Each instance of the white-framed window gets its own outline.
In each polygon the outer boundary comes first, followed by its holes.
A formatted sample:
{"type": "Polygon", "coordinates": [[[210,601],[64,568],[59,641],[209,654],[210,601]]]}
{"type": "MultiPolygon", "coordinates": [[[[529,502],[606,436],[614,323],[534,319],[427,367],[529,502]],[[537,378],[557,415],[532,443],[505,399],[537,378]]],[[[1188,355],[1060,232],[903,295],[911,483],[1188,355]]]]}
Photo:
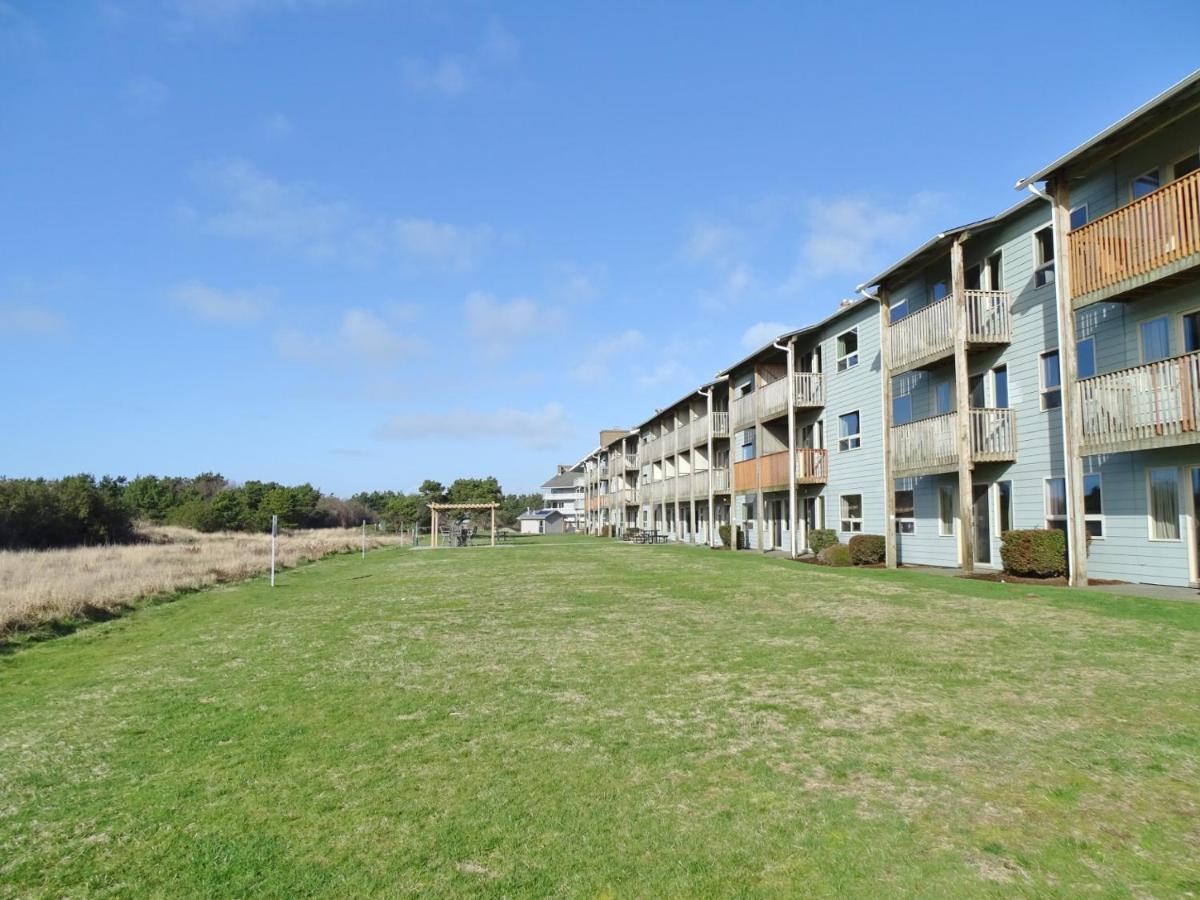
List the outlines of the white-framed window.
{"type": "Polygon", "coordinates": [[[862,497],[859,493],[849,495],[841,495],[840,500],[841,505],[840,530],[844,533],[853,533],[862,532],[863,527],[862,508],[862,497]]]}
{"type": "Polygon", "coordinates": [[[906,317],[909,313],[909,302],[907,298],[902,298],[891,303],[889,307],[889,323],[895,323],[906,317]]]}
{"type": "Polygon", "coordinates": [[[1181,534],[1180,526],[1179,473],[1178,468],[1148,468],[1147,476],[1149,539],[1153,541],[1179,541],[1181,534]]]}
{"type": "Polygon", "coordinates": [[[1169,318],[1164,315],[1141,321],[1138,328],[1141,359],[1143,364],[1153,362],[1171,356],[1171,347],[1169,318]]]}
{"type": "Polygon", "coordinates": [[[839,438],[838,447],[839,451],[855,450],[861,448],[861,419],[859,411],[857,410],[839,416],[839,438]]]}
{"type": "Polygon", "coordinates": [[[1060,361],[1058,349],[1041,353],[1039,366],[1040,376],[1041,407],[1042,411],[1060,408],[1062,404],[1062,387],[1060,361]]]}
{"type": "Polygon", "coordinates": [[[1087,224],[1089,217],[1088,208],[1087,204],[1083,204],[1070,210],[1069,217],[1069,226],[1070,230],[1074,230],[1087,224]]]}
{"type": "Polygon", "coordinates": [[[1013,530],[1014,526],[1012,498],[1012,481],[998,481],[996,485],[997,499],[997,523],[1000,533],[1013,530]]]}
{"type": "Polygon", "coordinates": [[[908,394],[893,396],[892,403],[892,425],[898,425],[907,424],[913,422],[912,397],[908,394]]]}
{"type": "Polygon", "coordinates": [[[837,371],[841,372],[857,366],[859,359],[859,348],[857,326],[837,336],[836,340],[837,362],[837,371]]]}
{"type": "Polygon", "coordinates": [[[1085,520],[1085,527],[1087,534],[1093,538],[1104,538],[1104,524],[1101,477],[1099,473],[1087,473],[1083,477],[1085,520]]]}
{"type": "Polygon", "coordinates": [[[1067,524],[1067,497],[1065,483],[1065,478],[1045,478],[1044,510],[1045,514],[1046,528],[1053,529],[1066,530],[1067,524]]]}
{"type": "Polygon", "coordinates": [[[1009,405],[1008,376],[1007,366],[997,366],[992,371],[992,387],[993,407],[999,409],[1006,409],[1009,405]]]}
{"type": "Polygon", "coordinates": [[[734,441],[737,455],[737,461],[745,461],[754,459],[756,456],[756,429],[752,427],[736,433],[734,441]]]}
{"type": "Polygon", "coordinates": [[[939,536],[953,536],[955,532],[955,488],[948,484],[938,485],[938,496],[939,536]]]}
{"type": "Polygon", "coordinates": [[[1033,237],[1034,245],[1035,273],[1035,288],[1055,283],[1055,265],[1053,231],[1053,226],[1046,226],[1034,232],[1033,237]]]}
{"type": "Polygon", "coordinates": [[[1156,168],[1133,178],[1130,184],[1130,202],[1136,200],[1151,193],[1160,187],[1160,179],[1159,172],[1156,168]]]}
{"type": "Polygon", "coordinates": [[[895,530],[897,534],[915,534],[915,519],[914,490],[896,490],[894,495],[895,511],[895,530]]]}
{"type": "Polygon", "coordinates": [[[735,384],[734,388],[735,398],[745,397],[754,391],[754,376],[752,373],[742,376],[735,384]]]}

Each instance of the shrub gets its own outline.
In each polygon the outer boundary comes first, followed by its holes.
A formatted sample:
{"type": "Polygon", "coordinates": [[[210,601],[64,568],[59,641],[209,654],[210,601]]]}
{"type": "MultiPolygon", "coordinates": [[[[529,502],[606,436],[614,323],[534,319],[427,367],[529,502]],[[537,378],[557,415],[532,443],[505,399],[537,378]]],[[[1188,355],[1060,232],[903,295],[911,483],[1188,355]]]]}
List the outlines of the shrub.
{"type": "Polygon", "coordinates": [[[1001,556],[1006,572],[1012,575],[1026,577],[1055,577],[1064,575],[1067,569],[1065,532],[1055,529],[1026,529],[1003,532],[1001,536],[1001,556]]]}
{"type": "Polygon", "coordinates": [[[611,527],[608,525],[603,525],[601,532],[601,536],[605,538],[611,537],[611,527]]]}
{"type": "Polygon", "coordinates": [[[885,538],[879,535],[859,534],[852,537],[848,543],[849,556],[854,565],[873,565],[884,561],[886,557],[886,547],[885,538]]]}
{"type": "Polygon", "coordinates": [[[839,543],[834,543],[823,548],[818,554],[819,561],[830,566],[847,566],[851,565],[851,555],[848,547],[839,543]]]}
{"type": "Polygon", "coordinates": [[[719,526],[719,535],[724,549],[730,549],[731,545],[731,525],[727,524],[723,524],[719,526]]]}
{"type": "Polygon", "coordinates": [[[837,534],[833,529],[815,529],[810,533],[809,540],[809,544],[814,554],[820,555],[821,551],[830,546],[839,544],[837,534]]]}

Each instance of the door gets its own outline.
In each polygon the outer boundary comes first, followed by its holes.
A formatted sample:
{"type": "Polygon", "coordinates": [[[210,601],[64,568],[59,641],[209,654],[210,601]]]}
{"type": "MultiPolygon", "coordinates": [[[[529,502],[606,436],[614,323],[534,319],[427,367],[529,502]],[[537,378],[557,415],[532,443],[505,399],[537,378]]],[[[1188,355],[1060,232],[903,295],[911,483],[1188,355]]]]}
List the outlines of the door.
{"type": "Polygon", "coordinates": [[[1191,468],[1191,529],[1191,579],[1193,583],[1200,583],[1200,467],[1191,468]]]}
{"type": "Polygon", "coordinates": [[[984,484],[976,484],[973,489],[974,511],[974,562],[987,565],[991,565],[991,534],[990,523],[989,486],[984,484]]]}
{"type": "Polygon", "coordinates": [[[772,546],[778,549],[782,549],[783,537],[783,503],[780,499],[772,502],[772,546]]]}

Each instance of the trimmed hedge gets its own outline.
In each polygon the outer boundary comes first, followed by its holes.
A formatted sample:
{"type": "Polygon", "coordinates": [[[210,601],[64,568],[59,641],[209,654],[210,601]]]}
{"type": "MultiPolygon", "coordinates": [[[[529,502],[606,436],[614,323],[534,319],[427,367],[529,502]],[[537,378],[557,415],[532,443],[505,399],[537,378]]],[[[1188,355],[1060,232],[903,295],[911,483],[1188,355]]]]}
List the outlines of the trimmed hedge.
{"type": "Polygon", "coordinates": [[[885,539],[882,535],[859,534],[849,539],[848,546],[849,554],[852,564],[860,566],[877,564],[883,562],[886,557],[886,546],[885,539]]]}
{"type": "Polygon", "coordinates": [[[719,526],[719,535],[724,549],[730,549],[731,545],[731,526],[727,524],[723,524],[719,526]]]}
{"type": "Polygon", "coordinates": [[[823,548],[818,554],[819,561],[827,565],[840,567],[851,566],[851,556],[849,547],[838,543],[834,543],[823,548]]]}
{"type": "Polygon", "coordinates": [[[1001,537],[1001,556],[1006,572],[1014,576],[1047,578],[1062,576],[1067,572],[1066,537],[1063,531],[1055,529],[1025,529],[1002,532],[1001,537]]]}
{"type": "Polygon", "coordinates": [[[810,533],[809,540],[809,544],[814,554],[819,555],[825,548],[839,543],[837,533],[832,529],[815,529],[810,533]]]}

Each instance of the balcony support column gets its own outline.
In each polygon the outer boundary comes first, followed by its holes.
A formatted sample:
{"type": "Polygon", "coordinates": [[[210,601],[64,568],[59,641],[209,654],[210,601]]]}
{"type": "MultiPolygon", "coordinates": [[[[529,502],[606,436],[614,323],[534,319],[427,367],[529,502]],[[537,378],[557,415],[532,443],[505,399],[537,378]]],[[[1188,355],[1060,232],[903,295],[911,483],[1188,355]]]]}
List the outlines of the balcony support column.
{"type": "Polygon", "coordinates": [[[1071,302],[1071,276],[1067,236],[1070,229],[1070,204],[1068,183],[1065,175],[1052,184],[1052,204],[1055,263],[1055,287],[1057,311],[1063,429],[1063,452],[1067,501],[1067,535],[1069,570],[1069,583],[1073,586],[1087,586],[1087,543],[1083,489],[1083,474],[1080,450],[1082,439],[1082,415],[1076,391],[1078,369],[1075,318],[1071,302]]]}
{"type": "Polygon", "coordinates": [[[881,285],[877,296],[879,304],[881,347],[881,388],[884,426],[882,436],[884,479],[884,527],[886,568],[895,569],[898,565],[895,520],[895,482],[891,449],[891,431],[893,424],[893,389],[891,369],[890,334],[890,315],[889,292],[881,285]]]}
{"type": "Polygon", "coordinates": [[[796,406],[795,353],[795,337],[788,342],[787,349],[788,408],[787,415],[788,419],[789,493],[788,521],[789,525],[789,556],[795,560],[799,554],[799,536],[797,512],[797,456],[795,410],[796,406]]]}
{"type": "Polygon", "coordinates": [[[974,572],[973,486],[972,477],[971,426],[968,388],[969,382],[967,347],[967,315],[963,253],[965,233],[955,238],[951,248],[951,272],[953,307],[953,327],[956,411],[956,439],[958,450],[959,549],[960,565],[966,575],[974,572]]]}

